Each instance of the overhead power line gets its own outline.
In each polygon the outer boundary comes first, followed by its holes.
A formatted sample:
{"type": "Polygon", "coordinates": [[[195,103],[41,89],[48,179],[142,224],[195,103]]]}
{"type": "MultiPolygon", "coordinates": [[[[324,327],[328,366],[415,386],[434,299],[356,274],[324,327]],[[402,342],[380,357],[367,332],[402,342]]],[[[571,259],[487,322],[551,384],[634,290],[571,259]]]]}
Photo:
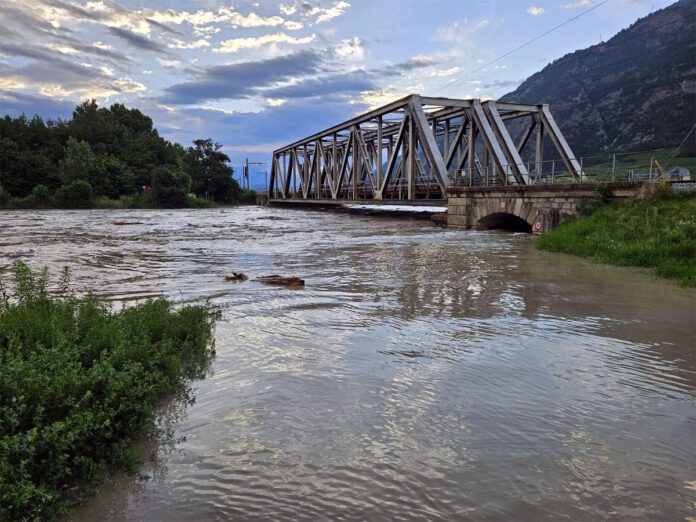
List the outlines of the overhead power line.
{"type": "Polygon", "coordinates": [[[674,151],[673,153],[668,160],[665,165],[665,169],[669,167],[669,165],[681,148],[684,145],[691,134],[696,128],[696,124],[694,124],[684,138],[680,144],[674,151]]]}
{"type": "Polygon", "coordinates": [[[595,10],[609,2],[611,0],[604,0],[598,4],[567,20],[529,40],[479,67],[469,72],[464,75],[450,80],[445,84],[431,92],[436,93],[447,87],[454,82],[464,80],[476,73],[494,64],[512,54],[548,35],[595,10]]]}

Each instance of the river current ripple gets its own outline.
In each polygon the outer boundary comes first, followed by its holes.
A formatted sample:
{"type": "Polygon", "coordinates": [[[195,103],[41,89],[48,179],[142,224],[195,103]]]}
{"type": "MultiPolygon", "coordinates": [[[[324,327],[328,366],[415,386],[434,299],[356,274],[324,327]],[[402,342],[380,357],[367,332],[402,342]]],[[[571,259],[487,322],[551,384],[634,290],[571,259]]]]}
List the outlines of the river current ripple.
{"type": "Polygon", "coordinates": [[[20,257],[34,267],[72,267],[74,285],[119,303],[165,294],[182,303],[208,299],[224,313],[215,333],[217,354],[208,378],[194,383],[194,404],[171,406],[172,443],[155,449],[138,476],[114,477],[74,515],[79,520],[679,520],[696,515],[696,431],[694,338],[696,309],[694,293],[636,271],[592,265],[578,259],[535,251],[527,234],[440,230],[423,221],[253,207],[234,209],[159,211],[48,211],[0,212],[0,268],[20,257]],[[223,281],[224,274],[240,270],[253,277],[275,273],[305,277],[308,286],[301,290],[223,281]]]}

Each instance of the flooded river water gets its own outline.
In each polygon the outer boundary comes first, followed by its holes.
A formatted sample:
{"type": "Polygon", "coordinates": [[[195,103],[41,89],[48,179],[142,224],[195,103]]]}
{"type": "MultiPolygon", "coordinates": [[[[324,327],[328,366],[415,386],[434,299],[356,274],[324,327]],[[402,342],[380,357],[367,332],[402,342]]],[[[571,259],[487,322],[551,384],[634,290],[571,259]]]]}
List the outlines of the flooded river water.
{"type": "Polygon", "coordinates": [[[194,383],[195,404],[173,407],[173,444],[160,448],[137,476],[116,477],[74,514],[78,520],[678,520],[696,515],[695,293],[632,270],[591,265],[579,259],[535,251],[529,234],[441,230],[426,221],[251,207],[247,208],[179,211],[49,211],[0,213],[0,265],[5,268],[18,256],[34,266],[72,267],[74,284],[117,302],[165,294],[181,302],[208,299],[224,312],[216,332],[217,353],[208,378],[194,383]],[[308,286],[301,290],[223,281],[224,274],[240,270],[253,277],[273,273],[305,277],[308,286]]]}

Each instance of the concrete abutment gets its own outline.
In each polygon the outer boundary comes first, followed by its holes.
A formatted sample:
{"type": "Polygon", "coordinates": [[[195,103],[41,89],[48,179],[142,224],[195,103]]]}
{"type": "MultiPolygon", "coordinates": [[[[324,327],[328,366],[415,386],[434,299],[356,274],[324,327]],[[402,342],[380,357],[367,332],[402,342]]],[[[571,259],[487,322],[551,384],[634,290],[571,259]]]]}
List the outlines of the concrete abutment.
{"type": "MultiPolygon", "coordinates": [[[[447,223],[448,227],[465,229],[480,228],[497,228],[526,229],[519,221],[525,222],[535,234],[553,230],[558,226],[574,219],[579,215],[582,201],[598,198],[597,185],[588,183],[573,183],[554,185],[526,185],[491,187],[457,187],[449,189],[447,223]]],[[[628,182],[611,182],[603,185],[614,199],[625,199],[637,197],[640,190],[640,183],[628,182]]]]}

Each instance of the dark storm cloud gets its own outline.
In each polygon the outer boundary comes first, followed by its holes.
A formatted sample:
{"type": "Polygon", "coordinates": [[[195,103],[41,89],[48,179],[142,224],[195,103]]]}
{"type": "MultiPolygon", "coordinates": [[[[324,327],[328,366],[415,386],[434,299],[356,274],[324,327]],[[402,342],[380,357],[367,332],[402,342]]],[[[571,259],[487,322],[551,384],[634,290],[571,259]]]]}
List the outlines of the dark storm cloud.
{"type": "Polygon", "coordinates": [[[72,36],[72,31],[63,27],[56,28],[45,21],[13,7],[4,7],[0,12],[0,42],[8,46],[2,52],[8,56],[13,56],[51,62],[61,55],[54,51],[50,51],[39,43],[48,42],[69,46],[79,52],[88,54],[106,60],[108,64],[116,67],[132,62],[127,56],[115,50],[100,48],[86,44],[82,40],[72,36]]]}
{"type": "Polygon", "coordinates": [[[362,70],[354,72],[316,78],[308,79],[297,84],[264,90],[261,92],[265,96],[273,98],[296,98],[313,97],[327,95],[356,93],[376,88],[376,85],[368,72],[362,70]]]}
{"type": "Polygon", "coordinates": [[[206,100],[246,98],[257,93],[259,88],[270,86],[277,82],[287,81],[291,78],[316,73],[320,70],[321,59],[316,53],[309,51],[302,51],[290,55],[258,61],[240,63],[211,67],[199,73],[196,79],[175,85],[167,89],[167,94],[164,99],[165,103],[188,104],[206,100]]]}
{"type": "Polygon", "coordinates": [[[3,6],[0,12],[0,19],[3,20],[5,26],[12,27],[11,33],[7,32],[0,33],[0,39],[5,39],[12,34],[22,34],[31,33],[73,43],[78,43],[78,40],[70,36],[72,32],[70,29],[62,27],[55,28],[47,21],[31,15],[26,12],[11,6],[3,6]]]}
{"type": "Polygon", "coordinates": [[[287,143],[353,117],[360,108],[350,104],[346,100],[327,96],[308,102],[298,99],[293,99],[278,107],[271,107],[259,113],[244,112],[229,114],[218,111],[200,108],[181,109],[180,113],[184,116],[200,122],[201,128],[186,124],[188,120],[184,119],[173,133],[177,140],[183,143],[189,142],[204,132],[216,136],[224,136],[228,144],[236,146],[256,145],[270,141],[287,143]]]}
{"type": "Polygon", "coordinates": [[[54,54],[44,49],[38,48],[32,46],[11,44],[5,43],[0,43],[0,53],[5,56],[27,58],[42,61],[50,61],[54,54]]]}
{"type": "Polygon", "coordinates": [[[151,51],[156,53],[169,55],[170,54],[165,47],[145,37],[125,29],[113,27],[109,27],[108,30],[111,34],[123,40],[133,47],[147,51],[151,51]]]}
{"type": "Polygon", "coordinates": [[[162,31],[167,32],[172,34],[181,35],[181,32],[174,29],[163,23],[158,22],[150,18],[144,18],[150,26],[158,28],[162,31]]]}
{"type": "Polygon", "coordinates": [[[33,64],[15,68],[12,72],[24,78],[39,81],[49,81],[71,85],[93,79],[109,79],[97,69],[67,60],[60,54],[45,48],[34,47],[29,45],[20,45],[0,43],[0,53],[6,56],[25,58],[41,62],[41,68],[33,64]]]}
{"type": "Polygon", "coordinates": [[[371,72],[387,75],[398,75],[418,69],[437,65],[439,62],[429,57],[414,57],[402,62],[375,69],[371,72]]]}

